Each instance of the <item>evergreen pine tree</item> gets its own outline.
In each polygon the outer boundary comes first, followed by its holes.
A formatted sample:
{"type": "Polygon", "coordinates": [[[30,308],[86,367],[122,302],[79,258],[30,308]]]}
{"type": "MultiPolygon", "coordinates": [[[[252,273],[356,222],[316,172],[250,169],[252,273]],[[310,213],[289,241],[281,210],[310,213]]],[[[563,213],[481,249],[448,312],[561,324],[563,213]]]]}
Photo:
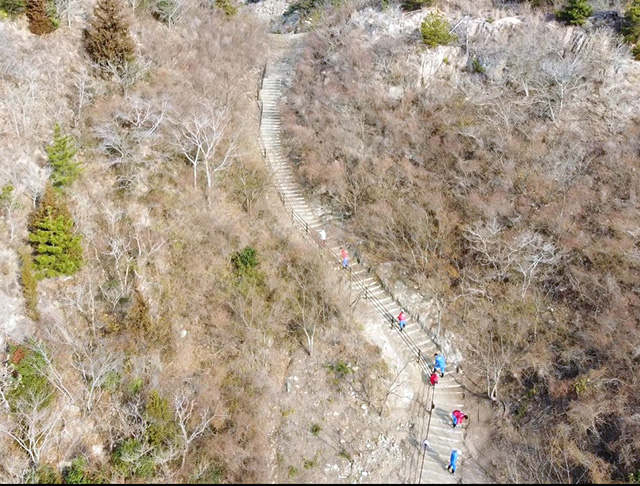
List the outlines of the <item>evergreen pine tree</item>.
{"type": "Polygon", "coordinates": [[[420,27],[423,42],[429,47],[435,47],[439,45],[446,45],[454,41],[458,38],[450,32],[451,27],[444,16],[431,12],[423,20],[420,27]]]}
{"type": "Polygon", "coordinates": [[[640,0],[633,0],[625,12],[625,24],[623,27],[623,33],[625,36],[625,41],[630,44],[635,44],[635,46],[631,49],[637,60],[640,60],[640,0]]]}
{"type": "Polygon", "coordinates": [[[593,12],[593,8],[589,4],[587,0],[568,0],[567,5],[560,11],[556,12],[556,17],[561,20],[571,25],[582,25],[593,12]]]}
{"type": "Polygon", "coordinates": [[[111,63],[121,66],[134,55],[134,44],[129,34],[129,24],[123,12],[123,7],[119,0],[99,0],[93,12],[93,17],[89,25],[84,32],[84,39],[85,47],[90,56],[99,66],[104,67],[111,63]]]}
{"type": "Polygon", "coordinates": [[[37,35],[42,35],[53,32],[55,30],[55,26],[48,14],[48,0],[27,0],[26,7],[26,13],[29,25],[29,28],[31,32],[37,35]]]}
{"type": "Polygon", "coordinates": [[[33,264],[36,275],[39,279],[64,275],[71,275],[79,269],[83,262],[83,253],[81,244],[82,236],[74,234],[74,224],[68,209],[62,198],[56,194],[51,185],[47,186],[36,210],[32,213],[29,226],[29,239],[35,255],[33,264]]]}
{"type": "Polygon", "coordinates": [[[74,161],[76,150],[74,142],[71,136],[62,134],[60,125],[56,124],[54,128],[54,136],[53,143],[46,148],[48,155],[49,164],[53,170],[51,176],[51,180],[55,189],[61,189],[62,187],[71,185],[78,177],[82,170],[79,162],[74,161]]]}

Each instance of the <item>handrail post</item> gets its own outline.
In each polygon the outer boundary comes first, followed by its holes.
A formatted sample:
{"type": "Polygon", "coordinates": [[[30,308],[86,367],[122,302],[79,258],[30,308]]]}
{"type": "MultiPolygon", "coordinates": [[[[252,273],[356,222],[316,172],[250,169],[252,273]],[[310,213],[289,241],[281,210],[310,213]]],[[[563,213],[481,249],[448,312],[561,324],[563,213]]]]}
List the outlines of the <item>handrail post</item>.
{"type": "Polygon", "coordinates": [[[429,419],[427,429],[426,436],[422,443],[423,447],[423,454],[419,477],[418,484],[421,484],[421,480],[424,468],[424,461],[426,453],[427,447],[430,447],[428,440],[430,428],[431,420],[435,406],[433,402],[435,387],[433,386],[430,388],[433,388],[431,402],[430,410],[428,411],[429,415],[429,419]]]}

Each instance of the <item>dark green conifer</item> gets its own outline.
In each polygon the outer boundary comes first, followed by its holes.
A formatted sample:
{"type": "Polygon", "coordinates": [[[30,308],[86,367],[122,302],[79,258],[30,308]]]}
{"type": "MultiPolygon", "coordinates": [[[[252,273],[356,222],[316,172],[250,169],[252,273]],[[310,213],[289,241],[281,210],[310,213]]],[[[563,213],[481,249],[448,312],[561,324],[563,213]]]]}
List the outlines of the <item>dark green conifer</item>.
{"type": "Polygon", "coordinates": [[[83,262],[82,237],[75,234],[73,221],[66,205],[61,197],[57,195],[51,186],[47,186],[38,206],[31,216],[29,227],[29,240],[34,252],[34,268],[37,278],[41,279],[63,275],[72,275],[80,268],[83,262]]]}
{"type": "Polygon", "coordinates": [[[75,161],[76,150],[74,141],[72,137],[68,135],[62,135],[60,124],[56,124],[54,128],[54,138],[52,143],[46,148],[49,163],[52,169],[51,180],[54,188],[59,189],[71,185],[78,177],[82,170],[79,162],[75,161]]]}

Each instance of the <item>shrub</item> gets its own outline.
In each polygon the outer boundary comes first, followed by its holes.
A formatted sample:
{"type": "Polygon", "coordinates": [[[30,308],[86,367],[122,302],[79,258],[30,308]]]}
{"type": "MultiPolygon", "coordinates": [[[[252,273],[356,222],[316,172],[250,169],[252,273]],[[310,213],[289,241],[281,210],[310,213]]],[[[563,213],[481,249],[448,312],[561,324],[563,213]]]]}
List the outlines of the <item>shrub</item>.
{"type": "Polygon", "coordinates": [[[252,274],[254,269],[257,267],[258,263],[257,251],[251,247],[246,247],[241,251],[237,252],[232,255],[231,260],[232,263],[236,272],[239,276],[243,276],[252,274]]]}
{"type": "Polygon", "coordinates": [[[85,456],[78,456],[72,460],[71,466],[70,466],[63,471],[64,484],[90,484],[94,483],[88,470],[88,462],[85,456]]]}
{"type": "Polygon", "coordinates": [[[456,40],[458,38],[449,32],[451,27],[447,20],[441,15],[434,13],[430,13],[425,18],[421,24],[421,29],[420,27],[423,42],[430,47],[435,47],[439,45],[446,45],[456,40]]]}
{"type": "Polygon", "coordinates": [[[169,24],[171,20],[171,15],[175,7],[175,2],[172,0],[155,0],[151,8],[151,12],[154,18],[166,24],[169,24]]]}
{"type": "Polygon", "coordinates": [[[123,6],[119,0],[99,0],[93,12],[93,17],[84,32],[84,45],[92,60],[102,68],[113,65],[120,69],[124,66],[126,62],[132,60],[134,52],[134,43],[129,33],[129,24],[123,12],[123,6]]]}
{"type": "Polygon", "coordinates": [[[3,186],[0,190],[0,207],[5,207],[9,205],[13,198],[14,185],[8,184],[3,186]]]}
{"type": "Polygon", "coordinates": [[[149,306],[144,297],[137,289],[133,294],[133,299],[125,299],[131,302],[124,320],[127,331],[131,332],[138,344],[142,342],[149,346],[163,348],[169,344],[171,335],[169,327],[169,321],[161,317],[157,319],[153,319],[149,311],[149,306]]]}
{"type": "Polygon", "coordinates": [[[219,8],[228,16],[232,16],[236,14],[237,12],[237,7],[230,1],[232,0],[215,0],[215,4],[217,8],[219,8]]]}
{"type": "Polygon", "coordinates": [[[538,8],[541,7],[548,6],[553,4],[553,0],[526,0],[532,5],[530,6],[538,8]]]}
{"type": "Polygon", "coordinates": [[[54,136],[52,144],[46,147],[49,163],[52,169],[51,180],[54,187],[58,189],[71,185],[78,177],[82,171],[80,164],[74,160],[76,152],[75,144],[73,138],[68,135],[62,135],[60,124],[56,124],[54,128],[54,136]]]}
{"type": "Polygon", "coordinates": [[[157,390],[153,390],[150,394],[146,404],[145,412],[145,416],[149,423],[149,426],[146,432],[145,437],[149,444],[155,447],[169,444],[175,438],[176,428],[167,398],[162,398],[157,390]]]}
{"type": "Polygon", "coordinates": [[[129,438],[120,443],[115,449],[112,457],[113,469],[119,474],[127,478],[135,476],[144,478],[152,475],[155,469],[155,463],[151,457],[145,453],[145,448],[139,440],[133,438],[129,438]]]}
{"type": "Polygon", "coordinates": [[[25,304],[28,316],[34,320],[39,320],[40,316],[37,307],[37,303],[38,299],[37,294],[37,287],[38,283],[33,271],[33,262],[31,253],[28,248],[26,248],[20,251],[21,265],[21,275],[22,289],[25,300],[25,304]]]}
{"type": "Polygon", "coordinates": [[[432,6],[435,2],[435,0],[404,0],[401,4],[401,9],[408,11],[413,11],[418,10],[424,7],[432,6]]]}
{"type": "Polygon", "coordinates": [[[224,472],[223,468],[215,464],[209,465],[196,471],[196,472],[190,479],[189,483],[202,484],[219,484],[223,482],[224,478],[224,472]]]}
{"type": "Polygon", "coordinates": [[[478,73],[481,74],[485,72],[485,69],[477,58],[474,58],[472,62],[472,68],[474,73],[478,73]]]}
{"type": "Polygon", "coordinates": [[[50,8],[48,0],[27,0],[26,5],[26,13],[30,31],[37,35],[43,35],[53,32],[57,27],[56,22],[52,20],[50,8]]]}
{"type": "Polygon", "coordinates": [[[34,265],[36,270],[36,274],[39,279],[64,275],[71,275],[78,271],[83,262],[83,253],[81,244],[82,236],[74,234],[74,223],[63,199],[55,194],[51,186],[47,186],[38,207],[31,217],[29,231],[29,240],[35,253],[34,265]]]}
{"type": "Polygon", "coordinates": [[[334,363],[327,365],[329,371],[334,377],[334,382],[338,383],[341,380],[349,374],[353,373],[353,369],[349,363],[339,360],[334,363]]]}
{"type": "Polygon", "coordinates": [[[131,395],[135,395],[139,394],[142,390],[144,385],[142,378],[134,378],[130,383],[128,387],[128,391],[131,395]]]}
{"type": "Polygon", "coordinates": [[[23,403],[35,404],[39,410],[45,408],[52,402],[54,395],[54,390],[44,373],[47,366],[45,357],[38,351],[30,347],[23,345],[11,345],[9,348],[9,359],[14,369],[13,378],[13,382],[5,393],[8,402],[13,412],[19,410],[23,403]]]}
{"type": "Polygon", "coordinates": [[[56,469],[49,464],[41,464],[36,468],[34,475],[33,480],[27,482],[33,482],[39,484],[61,484],[61,478],[56,469]]]}
{"type": "Polygon", "coordinates": [[[26,8],[26,0],[0,0],[0,11],[3,11],[10,16],[16,16],[21,14],[25,12],[26,8]]]}
{"type": "Polygon", "coordinates": [[[316,466],[317,466],[317,461],[314,457],[314,459],[303,459],[303,467],[306,469],[310,469],[316,466]]]}
{"type": "Polygon", "coordinates": [[[301,16],[308,16],[315,10],[323,5],[324,0],[298,0],[290,5],[287,10],[284,14],[284,16],[288,16],[296,12],[299,12],[301,16]]]}
{"type": "Polygon", "coordinates": [[[556,13],[556,17],[560,20],[571,25],[582,25],[593,12],[593,8],[588,4],[587,0],[569,0],[567,4],[564,8],[556,13]]]}

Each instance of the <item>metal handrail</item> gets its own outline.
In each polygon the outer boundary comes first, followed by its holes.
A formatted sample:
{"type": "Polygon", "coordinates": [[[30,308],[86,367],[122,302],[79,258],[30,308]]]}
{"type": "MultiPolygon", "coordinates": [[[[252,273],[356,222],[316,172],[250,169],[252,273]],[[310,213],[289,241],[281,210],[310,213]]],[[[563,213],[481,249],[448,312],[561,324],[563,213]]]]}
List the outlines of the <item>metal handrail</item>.
{"type": "MultiPolygon", "coordinates": [[[[397,330],[400,337],[405,343],[410,350],[417,358],[418,365],[429,375],[433,372],[433,368],[429,364],[428,360],[414,341],[409,335],[400,331],[398,326],[396,326],[397,319],[381,301],[369,291],[365,282],[348,268],[350,275],[350,285],[355,284],[360,290],[365,292],[365,297],[381,315],[385,321],[389,323],[392,328],[397,330]]],[[[291,215],[292,221],[303,229],[305,234],[333,259],[337,256],[328,248],[320,244],[319,240],[310,236],[310,231],[311,227],[308,221],[294,209],[286,196],[281,183],[278,179],[276,171],[270,156],[267,151],[262,135],[260,134],[260,143],[263,154],[267,161],[270,169],[275,176],[275,180],[276,191],[287,212],[291,215]]],[[[264,117],[262,100],[259,97],[260,111],[260,126],[264,117]]]]}

